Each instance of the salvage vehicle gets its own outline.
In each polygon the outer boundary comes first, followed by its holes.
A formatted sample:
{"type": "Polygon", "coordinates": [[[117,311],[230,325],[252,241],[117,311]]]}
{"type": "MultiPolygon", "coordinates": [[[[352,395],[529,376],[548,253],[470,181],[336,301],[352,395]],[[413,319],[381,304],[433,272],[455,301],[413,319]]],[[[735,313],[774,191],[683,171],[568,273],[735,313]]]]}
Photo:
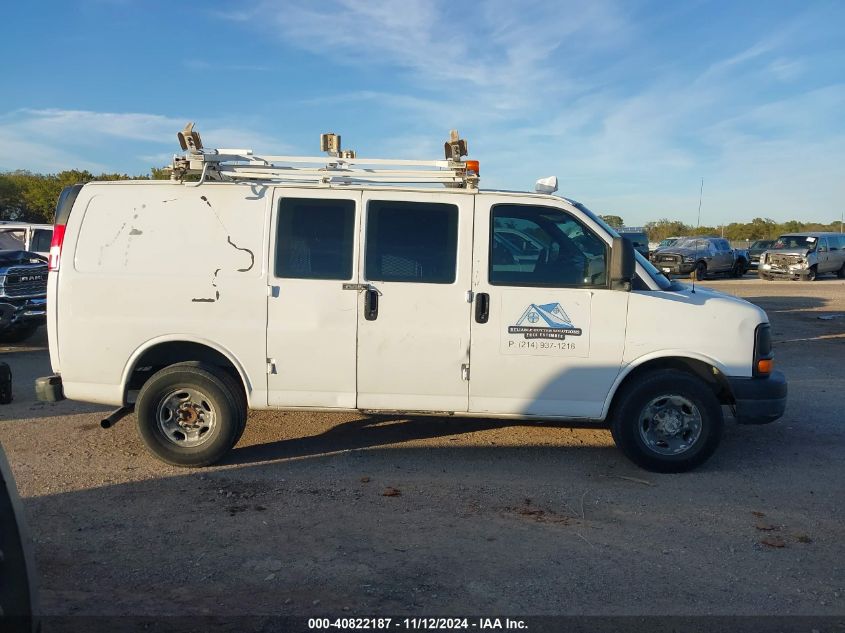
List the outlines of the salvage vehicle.
{"type": "Polygon", "coordinates": [[[692,280],[702,280],[713,274],[724,274],[736,277],[742,277],[748,269],[748,256],[745,251],[732,249],[727,239],[714,237],[690,237],[680,239],[670,246],[660,249],[653,254],[652,261],[657,268],[666,274],[683,275],[689,274],[692,280]]]}
{"type": "Polygon", "coordinates": [[[834,273],[840,278],[845,278],[845,234],[829,232],[807,232],[781,235],[761,257],[758,273],[762,279],[770,280],[784,277],[796,280],[814,281],[819,274],[834,273]]]}
{"type": "Polygon", "coordinates": [[[749,267],[756,270],[759,265],[761,255],[774,244],[774,240],[757,240],[751,244],[748,249],[749,263],[749,267]]]}
{"type": "Polygon", "coordinates": [[[0,250],[0,342],[20,342],[30,337],[38,328],[46,323],[46,302],[48,271],[46,260],[38,254],[21,250],[0,250]]]}
{"type": "Polygon", "coordinates": [[[171,465],[200,466],[220,461],[242,436],[249,409],[288,409],[578,422],[609,426],[617,446],[636,464],[655,471],[681,472],[701,464],[715,451],[723,431],[723,404],[743,423],[769,423],[784,414],[787,381],[774,368],[768,318],[762,309],[738,298],[670,281],[582,203],[556,195],[557,178],[538,179],[534,192],[480,190],[478,161],[465,159],[468,147],[455,131],[445,145],[446,159],[422,161],[357,158],[333,133],[320,138],[326,157],[260,156],[249,150],[206,149],[190,124],[178,137],[186,153],[173,159],[171,181],[94,182],[66,188],[58,202],[48,285],[48,335],[53,375],[37,379],[36,390],[42,401],[69,398],[120,407],[102,422],[107,427],[134,410],[139,433],[150,452],[171,465]],[[499,251],[518,236],[523,244],[514,251],[499,251]]]}

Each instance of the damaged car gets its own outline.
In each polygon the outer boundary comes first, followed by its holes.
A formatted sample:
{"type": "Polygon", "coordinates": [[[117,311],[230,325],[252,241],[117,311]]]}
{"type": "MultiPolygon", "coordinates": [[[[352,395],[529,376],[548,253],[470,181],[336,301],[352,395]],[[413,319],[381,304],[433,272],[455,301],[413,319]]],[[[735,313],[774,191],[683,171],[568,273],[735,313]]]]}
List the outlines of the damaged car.
{"type": "Polygon", "coordinates": [[[794,280],[814,281],[819,274],[834,273],[840,278],[845,278],[845,235],[840,233],[824,232],[787,233],[779,237],[768,251],[761,255],[758,273],[762,279],[788,278],[794,280]]]}

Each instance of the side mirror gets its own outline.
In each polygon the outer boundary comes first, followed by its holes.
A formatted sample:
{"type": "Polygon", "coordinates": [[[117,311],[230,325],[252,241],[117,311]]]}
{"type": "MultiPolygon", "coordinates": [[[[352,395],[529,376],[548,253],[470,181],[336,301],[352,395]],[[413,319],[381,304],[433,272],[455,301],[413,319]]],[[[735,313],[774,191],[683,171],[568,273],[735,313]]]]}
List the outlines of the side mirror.
{"type": "Polygon", "coordinates": [[[628,239],[621,237],[613,237],[610,261],[610,272],[611,288],[615,290],[630,291],[635,272],[635,261],[634,248],[632,244],[628,239]]]}

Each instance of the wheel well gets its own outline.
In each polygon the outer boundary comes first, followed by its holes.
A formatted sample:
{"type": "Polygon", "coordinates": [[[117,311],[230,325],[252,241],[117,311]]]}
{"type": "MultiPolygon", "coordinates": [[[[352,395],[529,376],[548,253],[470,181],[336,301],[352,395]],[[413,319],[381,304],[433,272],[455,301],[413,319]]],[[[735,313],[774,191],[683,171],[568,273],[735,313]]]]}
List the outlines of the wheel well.
{"type": "Polygon", "coordinates": [[[721,404],[734,404],[733,394],[724,375],[716,368],[708,363],[696,359],[680,357],[657,358],[646,362],[632,370],[623,380],[617,388],[611,403],[611,410],[619,395],[627,385],[636,380],[641,376],[652,371],[669,369],[688,373],[701,379],[710,387],[721,404]]]}
{"type": "Polygon", "coordinates": [[[199,343],[184,341],[171,341],[155,345],[144,351],[136,361],[130,372],[124,391],[124,401],[128,403],[130,393],[139,391],[147,380],[158,371],[166,367],[177,363],[190,362],[201,363],[218,367],[230,374],[241,388],[246,398],[246,391],[243,379],[234,364],[221,352],[206,345],[199,343]]]}

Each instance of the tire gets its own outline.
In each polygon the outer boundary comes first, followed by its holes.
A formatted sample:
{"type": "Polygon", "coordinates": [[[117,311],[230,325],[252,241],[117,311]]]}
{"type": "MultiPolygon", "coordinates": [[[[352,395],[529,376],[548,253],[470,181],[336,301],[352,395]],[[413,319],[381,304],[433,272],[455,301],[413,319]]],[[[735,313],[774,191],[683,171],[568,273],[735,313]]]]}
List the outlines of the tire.
{"type": "Polygon", "coordinates": [[[22,342],[31,337],[37,330],[39,326],[37,325],[26,325],[22,326],[12,327],[4,330],[0,330],[0,342],[7,343],[17,343],[22,342]]]}
{"type": "Polygon", "coordinates": [[[694,270],[690,273],[690,277],[692,281],[701,281],[706,279],[707,273],[707,266],[705,262],[701,261],[696,263],[694,270]]]}
{"type": "Polygon", "coordinates": [[[206,466],[217,462],[234,446],[244,429],[246,414],[244,399],[233,378],[220,368],[198,363],[179,363],[165,368],[153,375],[142,387],[135,406],[138,432],[149,451],[163,461],[175,466],[192,467],[206,466]]]}
{"type": "Polygon", "coordinates": [[[812,266],[805,275],[801,277],[802,280],[811,282],[816,280],[817,276],[817,270],[816,266],[812,266]]]}
{"type": "Polygon", "coordinates": [[[741,259],[736,262],[732,271],[732,276],[736,278],[740,278],[744,276],[747,270],[745,261],[741,259]]]}
{"type": "Polygon", "coordinates": [[[841,279],[845,277],[845,264],[844,262],[842,266],[837,272],[837,277],[841,279]]]}
{"type": "Polygon", "coordinates": [[[772,280],[772,276],[768,274],[761,271],[759,271],[758,274],[759,278],[767,281],[771,281],[772,280]]]}
{"type": "Polygon", "coordinates": [[[677,370],[658,370],[642,376],[627,384],[616,398],[612,412],[611,431],[617,447],[635,464],[651,472],[676,473],[688,471],[703,463],[713,454],[721,439],[724,423],[721,406],[712,389],[699,378],[677,370]],[[681,425],[672,435],[673,425],[681,425]]]}

